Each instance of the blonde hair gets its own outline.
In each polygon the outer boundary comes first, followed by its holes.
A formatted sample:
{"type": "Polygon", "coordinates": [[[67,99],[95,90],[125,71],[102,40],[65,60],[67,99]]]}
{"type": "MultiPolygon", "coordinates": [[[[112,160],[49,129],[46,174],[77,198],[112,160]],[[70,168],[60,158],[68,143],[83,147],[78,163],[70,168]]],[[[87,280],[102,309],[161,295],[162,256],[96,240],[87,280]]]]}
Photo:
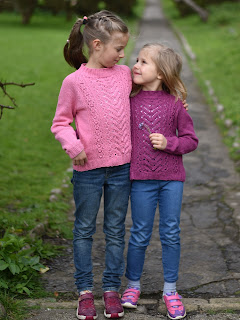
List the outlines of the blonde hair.
{"type": "Polygon", "coordinates": [[[93,40],[98,39],[106,45],[111,39],[113,32],[120,32],[124,34],[129,33],[128,29],[125,23],[118,16],[111,12],[106,10],[101,11],[96,13],[82,19],[78,19],[74,25],[71,31],[67,42],[64,47],[64,57],[68,64],[77,69],[82,65],[80,64],[87,62],[87,58],[84,53],[84,43],[88,48],[90,55],[92,51],[91,45],[93,40]],[[81,28],[84,23],[84,28],[81,32],[81,28]]]}
{"type": "MultiPolygon", "coordinates": [[[[171,48],[159,43],[149,43],[145,44],[141,50],[148,49],[152,51],[151,57],[154,63],[156,64],[157,70],[160,74],[162,78],[162,87],[163,91],[169,93],[182,100],[185,100],[187,96],[187,91],[180,77],[182,66],[182,60],[181,56],[172,49],[171,48]]],[[[142,88],[141,84],[140,86],[133,83],[133,87],[132,91],[131,96],[135,96],[142,88]]]]}

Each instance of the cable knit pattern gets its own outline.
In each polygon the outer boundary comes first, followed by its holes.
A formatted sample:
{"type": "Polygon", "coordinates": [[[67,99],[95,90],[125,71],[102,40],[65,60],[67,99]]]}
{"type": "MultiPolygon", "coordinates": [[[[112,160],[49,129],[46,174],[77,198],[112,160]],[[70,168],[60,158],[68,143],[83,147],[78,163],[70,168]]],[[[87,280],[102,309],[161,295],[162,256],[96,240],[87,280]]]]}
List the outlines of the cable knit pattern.
{"type": "Polygon", "coordinates": [[[89,161],[83,166],[73,166],[76,171],[85,171],[101,167],[105,167],[121,165],[130,162],[131,152],[130,121],[130,105],[129,96],[132,85],[130,69],[126,66],[120,65],[116,65],[112,68],[88,69],[84,63],[79,69],[65,78],[60,91],[57,108],[51,129],[54,134],[56,139],[60,141],[62,147],[71,158],[75,157],[84,149],[89,161]],[[76,131],[70,125],[75,119],[76,131]]]}
{"type": "Polygon", "coordinates": [[[182,155],[190,152],[196,149],[198,144],[198,139],[195,134],[193,126],[193,122],[190,116],[183,106],[180,100],[176,101],[175,97],[163,91],[142,91],[131,99],[132,131],[132,154],[130,172],[130,178],[133,180],[166,180],[185,181],[185,171],[182,159],[182,155]],[[167,140],[167,148],[163,151],[154,149],[149,138],[149,133],[160,133],[164,135],[167,140]]]}

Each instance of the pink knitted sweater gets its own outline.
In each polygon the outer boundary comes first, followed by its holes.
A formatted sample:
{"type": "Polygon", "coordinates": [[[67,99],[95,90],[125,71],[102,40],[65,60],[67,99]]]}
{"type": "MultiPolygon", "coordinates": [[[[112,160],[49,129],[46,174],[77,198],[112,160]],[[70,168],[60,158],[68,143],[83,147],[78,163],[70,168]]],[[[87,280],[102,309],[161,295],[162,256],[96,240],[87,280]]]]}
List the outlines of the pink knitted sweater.
{"type": "Polygon", "coordinates": [[[187,111],[185,110],[181,101],[175,101],[175,97],[163,91],[140,91],[140,93],[131,99],[132,129],[132,154],[130,172],[130,178],[133,180],[166,180],[185,181],[185,171],[182,159],[182,155],[190,152],[196,149],[198,144],[198,139],[195,134],[193,126],[193,122],[187,111]],[[167,138],[167,146],[164,151],[156,150],[153,148],[149,138],[149,131],[152,133],[161,133],[167,138]]]}
{"type": "Polygon", "coordinates": [[[56,139],[60,141],[62,147],[71,158],[75,157],[84,149],[89,161],[83,166],[72,166],[76,171],[85,171],[101,167],[117,166],[130,162],[131,153],[130,118],[130,103],[129,96],[132,87],[131,72],[127,66],[117,65],[111,68],[92,69],[86,67],[84,63],[79,69],[66,77],[63,81],[58,100],[56,112],[51,129],[56,139]],[[70,124],[75,120],[76,132],[70,124]]]}

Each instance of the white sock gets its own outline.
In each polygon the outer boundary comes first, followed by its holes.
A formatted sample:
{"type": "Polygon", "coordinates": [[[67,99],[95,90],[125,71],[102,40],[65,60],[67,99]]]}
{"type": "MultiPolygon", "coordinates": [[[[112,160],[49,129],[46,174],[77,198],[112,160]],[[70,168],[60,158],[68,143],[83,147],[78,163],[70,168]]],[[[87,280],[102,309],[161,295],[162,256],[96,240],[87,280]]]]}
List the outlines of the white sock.
{"type": "Polygon", "coordinates": [[[129,280],[128,279],[128,283],[127,287],[129,288],[131,288],[129,287],[134,288],[140,291],[141,287],[140,282],[140,280],[135,281],[129,280]]]}
{"type": "Polygon", "coordinates": [[[79,295],[82,295],[87,293],[91,293],[93,291],[87,290],[83,290],[85,291],[80,291],[79,295]]]}
{"type": "Polygon", "coordinates": [[[163,295],[163,296],[167,294],[166,293],[176,292],[176,282],[172,283],[164,282],[163,295]]]}

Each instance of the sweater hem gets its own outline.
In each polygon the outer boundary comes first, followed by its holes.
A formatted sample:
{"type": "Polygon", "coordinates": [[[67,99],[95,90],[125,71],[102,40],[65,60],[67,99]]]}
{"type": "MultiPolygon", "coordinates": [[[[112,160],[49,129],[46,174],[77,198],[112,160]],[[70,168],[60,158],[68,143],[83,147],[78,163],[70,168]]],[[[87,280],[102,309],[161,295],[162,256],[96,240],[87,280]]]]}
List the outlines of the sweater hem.
{"type": "Polygon", "coordinates": [[[177,176],[179,175],[167,175],[169,176],[153,173],[141,174],[131,173],[131,170],[130,173],[130,180],[155,180],[172,181],[178,181],[185,182],[185,175],[177,176]]]}
{"type": "Polygon", "coordinates": [[[73,169],[80,172],[92,170],[99,168],[106,167],[111,167],[123,165],[129,163],[130,163],[131,157],[130,155],[127,155],[123,157],[119,157],[112,159],[99,159],[99,160],[87,163],[83,166],[77,165],[73,165],[73,169]]]}

